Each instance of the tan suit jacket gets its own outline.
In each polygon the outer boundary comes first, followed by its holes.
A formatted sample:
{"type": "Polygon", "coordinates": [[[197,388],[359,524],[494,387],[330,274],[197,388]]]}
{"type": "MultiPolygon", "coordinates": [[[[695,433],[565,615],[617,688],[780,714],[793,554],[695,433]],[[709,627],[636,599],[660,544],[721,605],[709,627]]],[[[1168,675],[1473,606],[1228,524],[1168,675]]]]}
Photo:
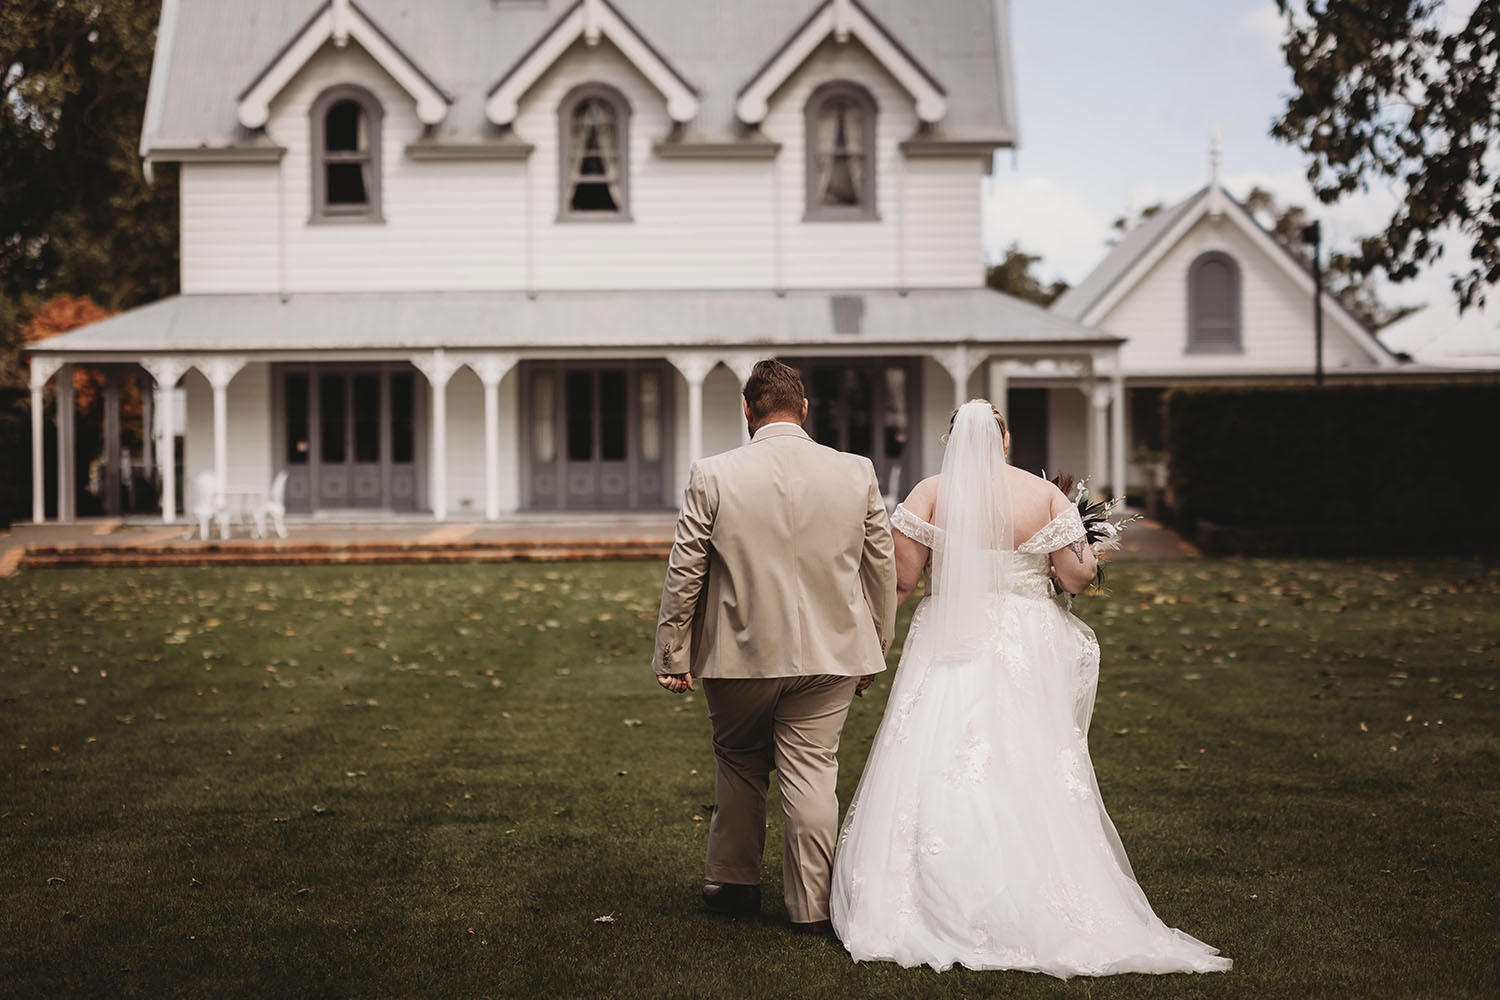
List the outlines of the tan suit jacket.
{"type": "Polygon", "coordinates": [[[658,674],[689,672],[707,678],[758,678],[824,674],[855,676],[884,670],[884,651],[893,637],[895,614],[895,566],[889,522],[871,461],[815,443],[797,424],[775,423],[762,427],[749,445],[696,462],[691,469],[662,596],[653,667],[658,674]]]}

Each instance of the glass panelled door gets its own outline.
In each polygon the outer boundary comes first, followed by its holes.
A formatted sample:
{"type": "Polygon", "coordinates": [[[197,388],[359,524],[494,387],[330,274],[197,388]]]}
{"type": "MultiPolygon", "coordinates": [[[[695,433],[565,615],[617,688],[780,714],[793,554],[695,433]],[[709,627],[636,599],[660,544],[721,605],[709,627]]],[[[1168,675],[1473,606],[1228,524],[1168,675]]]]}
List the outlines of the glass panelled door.
{"type": "Polygon", "coordinates": [[[280,458],[288,474],[286,501],[288,510],[353,509],[414,510],[417,505],[415,373],[404,367],[375,365],[353,369],[312,366],[282,372],[281,382],[283,438],[280,458]]]}
{"type": "Polygon", "coordinates": [[[375,372],[325,373],[319,375],[320,457],[321,464],[318,485],[318,507],[376,508],[385,506],[382,434],[385,424],[382,419],[386,404],[382,374],[375,372]]]}
{"type": "Polygon", "coordinates": [[[611,365],[529,364],[523,382],[526,398],[522,404],[528,420],[528,507],[543,509],[609,509],[658,508],[665,505],[665,370],[662,364],[630,362],[611,365]]]}
{"type": "Polygon", "coordinates": [[[1011,465],[1040,475],[1044,470],[1055,476],[1059,470],[1047,469],[1048,441],[1048,403],[1051,390],[1043,388],[1011,388],[1008,393],[1007,405],[1004,411],[1012,438],[1012,443],[1009,461],[1011,465]]]}
{"type": "Polygon", "coordinates": [[[902,499],[921,477],[915,422],[919,408],[916,362],[905,360],[862,361],[850,359],[824,362],[793,359],[789,362],[801,372],[809,401],[809,413],[805,428],[811,437],[823,444],[871,458],[884,495],[891,504],[902,499]]]}

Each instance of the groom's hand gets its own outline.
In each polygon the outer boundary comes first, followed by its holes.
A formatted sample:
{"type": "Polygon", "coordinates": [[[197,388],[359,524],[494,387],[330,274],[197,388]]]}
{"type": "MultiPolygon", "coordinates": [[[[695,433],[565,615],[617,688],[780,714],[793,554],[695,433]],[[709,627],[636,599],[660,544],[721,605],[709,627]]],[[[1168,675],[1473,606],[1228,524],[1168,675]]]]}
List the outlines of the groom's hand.
{"type": "Polygon", "coordinates": [[[694,690],[691,673],[681,673],[679,674],[658,674],[657,679],[660,685],[672,693],[682,693],[694,690]]]}
{"type": "Polygon", "coordinates": [[[875,674],[867,674],[860,677],[857,683],[855,693],[856,696],[862,696],[865,691],[870,685],[874,678],[875,674]]]}

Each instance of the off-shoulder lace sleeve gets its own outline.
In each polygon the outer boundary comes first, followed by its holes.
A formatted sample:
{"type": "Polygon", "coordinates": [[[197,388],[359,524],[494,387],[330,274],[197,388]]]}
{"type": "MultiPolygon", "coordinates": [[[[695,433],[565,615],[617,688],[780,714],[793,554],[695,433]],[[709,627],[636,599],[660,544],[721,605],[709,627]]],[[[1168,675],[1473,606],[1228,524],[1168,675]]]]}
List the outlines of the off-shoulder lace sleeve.
{"type": "Polygon", "coordinates": [[[891,517],[891,526],[905,535],[930,549],[934,547],[937,529],[931,524],[915,515],[904,506],[899,503],[891,517]]]}
{"type": "Polygon", "coordinates": [[[1087,536],[1081,517],[1076,508],[1069,506],[1019,547],[1018,551],[1029,553],[1038,553],[1047,554],[1063,548],[1087,536]]]}

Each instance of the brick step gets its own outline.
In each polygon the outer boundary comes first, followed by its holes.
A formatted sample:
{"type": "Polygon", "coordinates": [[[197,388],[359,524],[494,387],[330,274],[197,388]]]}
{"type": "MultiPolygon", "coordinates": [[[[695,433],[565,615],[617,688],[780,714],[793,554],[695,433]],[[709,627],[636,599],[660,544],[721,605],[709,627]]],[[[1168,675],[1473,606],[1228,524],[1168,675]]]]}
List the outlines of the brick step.
{"type": "Polygon", "coordinates": [[[671,542],[653,539],[601,539],[597,540],[462,542],[449,543],[381,542],[261,544],[228,542],[150,546],[119,546],[93,545],[28,547],[21,564],[28,568],[57,567],[112,567],[254,565],[391,564],[482,562],[529,562],[651,560],[666,559],[671,542]]]}

